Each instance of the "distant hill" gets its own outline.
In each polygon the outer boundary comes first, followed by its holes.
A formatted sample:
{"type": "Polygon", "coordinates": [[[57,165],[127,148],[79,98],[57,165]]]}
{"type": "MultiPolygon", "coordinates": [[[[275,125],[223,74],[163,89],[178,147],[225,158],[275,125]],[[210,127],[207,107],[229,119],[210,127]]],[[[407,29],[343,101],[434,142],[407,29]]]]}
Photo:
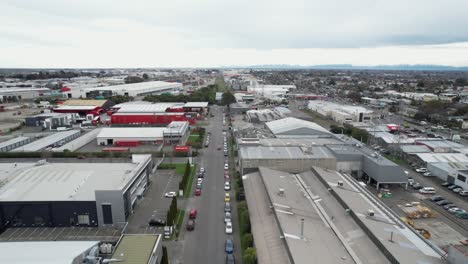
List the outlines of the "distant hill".
{"type": "Polygon", "coordinates": [[[334,69],[339,70],[386,70],[409,71],[468,71],[468,66],[461,67],[457,67],[440,65],[388,65],[366,66],[362,66],[347,64],[316,65],[305,66],[301,65],[276,64],[274,65],[263,65],[241,66],[224,66],[221,68],[238,68],[261,69],[321,69],[330,70],[334,69]]]}

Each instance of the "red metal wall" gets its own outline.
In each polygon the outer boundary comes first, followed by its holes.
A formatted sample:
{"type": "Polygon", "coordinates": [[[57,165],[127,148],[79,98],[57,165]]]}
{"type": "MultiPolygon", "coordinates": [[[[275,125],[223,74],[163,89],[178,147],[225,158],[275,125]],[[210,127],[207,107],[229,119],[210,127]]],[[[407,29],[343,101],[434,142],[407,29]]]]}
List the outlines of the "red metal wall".
{"type": "Polygon", "coordinates": [[[191,125],[195,124],[196,120],[197,119],[185,117],[183,113],[175,115],[158,114],[156,115],[141,115],[137,114],[131,115],[121,115],[115,114],[111,116],[111,123],[114,124],[159,124],[166,125],[174,121],[188,121],[191,125]]]}

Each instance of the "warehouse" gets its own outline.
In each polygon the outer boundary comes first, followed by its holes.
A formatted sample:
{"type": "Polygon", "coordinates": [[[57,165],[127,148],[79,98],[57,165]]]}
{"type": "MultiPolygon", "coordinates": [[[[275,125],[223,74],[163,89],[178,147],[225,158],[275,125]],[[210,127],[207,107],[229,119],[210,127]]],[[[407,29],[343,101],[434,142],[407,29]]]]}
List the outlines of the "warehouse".
{"type": "Polygon", "coordinates": [[[131,162],[114,163],[62,163],[39,161],[35,163],[0,163],[0,180],[4,183],[0,188],[0,230],[10,227],[35,227],[46,226],[50,227],[79,226],[106,226],[123,225],[139,200],[144,194],[149,183],[149,177],[152,167],[152,160],[151,155],[132,155],[131,162]]]}
{"type": "Polygon", "coordinates": [[[163,134],[164,140],[166,144],[176,144],[185,145],[189,135],[189,123],[185,121],[172,121],[166,128],[163,132],[163,134]]]}
{"type": "Polygon", "coordinates": [[[242,146],[239,151],[239,159],[241,175],[258,170],[259,167],[266,167],[277,170],[293,173],[299,173],[308,170],[313,166],[317,166],[328,169],[336,169],[336,160],[332,153],[325,147],[271,147],[249,146],[242,146]]]}
{"type": "Polygon", "coordinates": [[[28,117],[25,118],[25,125],[29,127],[42,127],[50,130],[52,129],[56,129],[59,127],[67,127],[71,126],[71,125],[74,120],[73,114],[69,113],[68,114],[64,113],[55,113],[44,113],[28,117]]]}
{"type": "Polygon", "coordinates": [[[269,122],[265,124],[268,129],[277,137],[299,137],[328,136],[333,135],[326,129],[315,123],[291,117],[287,117],[282,119],[269,122]]]}
{"type": "Polygon", "coordinates": [[[431,139],[426,139],[424,140],[418,140],[416,141],[416,145],[424,145],[428,147],[432,152],[439,153],[446,153],[453,152],[455,148],[456,149],[460,148],[464,148],[464,146],[458,143],[446,140],[435,139],[429,140],[431,139]]]}
{"type": "Polygon", "coordinates": [[[50,93],[50,89],[48,88],[21,88],[16,87],[12,88],[4,88],[0,89],[0,102],[16,101],[24,99],[35,99],[50,93]]]}
{"type": "Polygon", "coordinates": [[[0,152],[7,152],[11,150],[22,146],[31,142],[31,138],[29,137],[28,137],[21,136],[14,138],[0,143],[0,152]]]}
{"type": "Polygon", "coordinates": [[[111,116],[111,122],[112,126],[158,126],[167,125],[174,121],[187,121],[190,125],[194,125],[196,122],[196,117],[182,113],[116,113],[111,116]]]}
{"type": "Polygon", "coordinates": [[[146,82],[118,85],[100,87],[87,88],[80,90],[82,98],[94,98],[98,96],[102,96],[106,98],[116,95],[129,96],[133,97],[138,96],[153,95],[165,93],[179,93],[182,89],[182,83],[174,83],[159,81],[154,81],[150,82],[146,82]]]}
{"type": "Polygon", "coordinates": [[[21,147],[11,150],[11,152],[33,152],[45,150],[46,148],[50,148],[60,146],[80,136],[80,130],[69,130],[67,131],[57,132],[46,137],[39,139],[21,147]]]}
{"type": "Polygon", "coordinates": [[[137,146],[143,144],[159,144],[163,142],[163,140],[165,127],[112,127],[110,128],[106,127],[101,130],[97,136],[97,144],[100,145],[132,146],[137,146]]]}
{"type": "Polygon", "coordinates": [[[373,111],[359,106],[344,105],[326,101],[316,101],[309,101],[308,105],[308,109],[309,109],[322,115],[331,118],[335,121],[340,123],[361,122],[368,122],[375,117],[373,111]]]}

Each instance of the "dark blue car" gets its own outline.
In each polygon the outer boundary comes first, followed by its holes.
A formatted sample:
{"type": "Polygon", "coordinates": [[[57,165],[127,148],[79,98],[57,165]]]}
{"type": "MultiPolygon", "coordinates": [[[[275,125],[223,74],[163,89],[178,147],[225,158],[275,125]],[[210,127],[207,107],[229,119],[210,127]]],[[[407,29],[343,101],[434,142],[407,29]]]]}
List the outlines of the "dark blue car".
{"type": "Polygon", "coordinates": [[[231,239],[227,239],[225,243],[225,249],[226,253],[233,253],[233,247],[234,249],[233,241],[231,239]]]}

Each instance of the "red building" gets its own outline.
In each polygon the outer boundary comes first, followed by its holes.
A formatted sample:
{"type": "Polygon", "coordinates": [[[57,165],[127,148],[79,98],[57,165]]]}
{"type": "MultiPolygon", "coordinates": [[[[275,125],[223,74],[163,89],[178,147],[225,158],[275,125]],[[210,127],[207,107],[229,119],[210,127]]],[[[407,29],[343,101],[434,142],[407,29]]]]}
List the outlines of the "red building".
{"type": "Polygon", "coordinates": [[[124,124],[129,125],[135,124],[134,125],[140,124],[147,125],[166,125],[174,121],[188,121],[192,125],[196,123],[196,117],[188,116],[184,113],[150,113],[119,113],[117,112],[111,116],[111,124],[122,125],[124,124]]]}

